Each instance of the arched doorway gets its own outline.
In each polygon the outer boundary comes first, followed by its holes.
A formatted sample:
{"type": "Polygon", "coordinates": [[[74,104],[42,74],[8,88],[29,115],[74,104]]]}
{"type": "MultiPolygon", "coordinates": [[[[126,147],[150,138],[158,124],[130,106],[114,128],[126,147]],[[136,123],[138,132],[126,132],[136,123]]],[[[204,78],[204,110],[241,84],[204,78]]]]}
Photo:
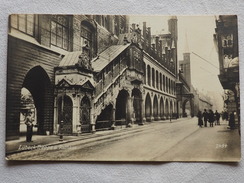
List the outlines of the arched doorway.
{"type": "Polygon", "coordinates": [[[187,99],[186,98],[182,104],[182,113],[183,117],[190,117],[192,112],[191,109],[191,104],[189,100],[187,99]]]}
{"type": "Polygon", "coordinates": [[[169,113],[171,114],[169,114],[172,119],[173,113],[173,104],[171,100],[170,102],[170,109],[169,107],[170,111],[169,113]]]}
{"type": "Polygon", "coordinates": [[[141,105],[142,101],[142,95],[140,90],[136,88],[135,87],[132,91],[133,105],[133,110],[134,114],[133,116],[135,119],[135,123],[141,123],[142,121],[142,109],[141,105]]]}
{"type": "Polygon", "coordinates": [[[163,119],[164,117],[164,102],[162,97],[161,96],[160,103],[160,118],[163,119]]]}
{"type": "Polygon", "coordinates": [[[112,118],[113,106],[114,105],[110,104],[109,105],[105,107],[97,118],[95,128],[97,130],[109,129],[111,127],[112,123],[112,118]]]}
{"type": "Polygon", "coordinates": [[[151,103],[151,99],[149,93],[146,95],[145,106],[145,113],[146,119],[147,121],[151,121],[151,107],[152,109],[151,103]]]}
{"type": "Polygon", "coordinates": [[[63,125],[62,132],[64,134],[72,134],[72,129],[73,111],[73,105],[72,101],[70,97],[66,95],[59,97],[58,102],[58,123],[60,126],[60,122],[63,121],[63,125]]]}
{"type": "Polygon", "coordinates": [[[166,98],[165,107],[165,114],[167,120],[169,117],[169,104],[167,99],[166,98]]]}
{"type": "Polygon", "coordinates": [[[154,97],[153,106],[153,116],[156,121],[158,118],[158,102],[156,94],[154,97]]]}
{"type": "Polygon", "coordinates": [[[80,106],[80,120],[81,128],[81,132],[90,132],[90,114],[91,106],[89,98],[86,96],[82,98],[80,106]]]}
{"type": "Polygon", "coordinates": [[[51,85],[50,80],[46,72],[42,67],[38,66],[33,68],[29,71],[25,77],[22,87],[27,89],[31,94],[33,98],[34,103],[36,110],[37,134],[46,134],[46,130],[52,131],[53,122],[52,120],[53,118],[53,104],[51,100],[53,97],[53,89],[51,85]]]}
{"type": "Polygon", "coordinates": [[[127,91],[123,89],[123,90],[120,91],[117,97],[116,102],[116,108],[115,115],[116,125],[118,125],[129,122],[130,112],[128,109],[128,99],[129,95],[127,91]]]}

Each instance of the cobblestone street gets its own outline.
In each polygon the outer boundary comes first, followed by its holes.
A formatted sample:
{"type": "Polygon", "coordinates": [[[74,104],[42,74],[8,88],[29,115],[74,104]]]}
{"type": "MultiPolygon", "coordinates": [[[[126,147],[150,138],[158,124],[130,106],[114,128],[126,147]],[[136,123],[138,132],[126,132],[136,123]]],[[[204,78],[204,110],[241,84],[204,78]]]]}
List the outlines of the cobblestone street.
{"type": "MultiPolygon", "coordinates": [[[[231,130],[227,128],[227,123],[223,122],[218,126],[203,128],[199,128],[197,125],[197,118],[186,118],[178,120],[173,120],[171,124],[169,121],[161,121],[155,122],[142,126],[137,126],[133,128],[127,129],[103,132],[99,132],[93,136],[82,136],[72,142],[72,141],[66,143],[49,146],[39,146],[44,148],[37,148],[34,150],[13,154],[8,156],[9,159],[30,160],[65,160],[70,161],[75,160],[94,161],[92,160],[105,161],[177,161],[238,161],[240,158],[240,139],[237,130],[231,130]]],[[[28,144],[29,147],[36,147],[32,144],[28,144]]],[[[22,144],[22,148],[27,147],[22,144]]]]}

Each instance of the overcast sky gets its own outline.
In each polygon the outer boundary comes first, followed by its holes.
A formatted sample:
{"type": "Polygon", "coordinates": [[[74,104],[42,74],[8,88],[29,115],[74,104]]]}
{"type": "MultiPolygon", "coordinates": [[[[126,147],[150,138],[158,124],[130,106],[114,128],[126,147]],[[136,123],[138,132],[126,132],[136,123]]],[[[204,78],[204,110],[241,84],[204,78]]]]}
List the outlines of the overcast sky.
{"type": "MultiPolygon", "coordinates": [[[[186,40],[188,44],[189,50],[191,54],[191,68],[192,82],[193,86],[197,88],[204,93],[208,91],[214,91],[222,94],[223,90],[217,76],[219,74],[219,70],[216,68],[219,68],[218,58],[216,50],[214,46],[213,39],[214,30],[216,26],[214,16],[178,16],[178,59],[181,60],[183,59],[183,54],[182,54],[185,50],[186,40]],[[194,54],[191,52],[193,52],[212,63],[213,65],[208,63],[194,54]]],[[[130,23],[138,23],[142,29],[142,22],[145,21],[147,22],[147,26],[151,26],[152,34],[158,34],[168,31],[168,24],[167,20],[171,17],[167,16],[130,16],[130,23]]]]}

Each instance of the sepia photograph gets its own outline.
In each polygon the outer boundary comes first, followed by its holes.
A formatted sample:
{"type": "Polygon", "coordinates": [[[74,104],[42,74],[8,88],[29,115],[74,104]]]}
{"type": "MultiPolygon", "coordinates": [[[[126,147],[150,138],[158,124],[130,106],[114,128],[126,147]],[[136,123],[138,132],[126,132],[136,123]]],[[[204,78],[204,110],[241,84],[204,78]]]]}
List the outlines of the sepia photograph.
{"type": "Polygon", "coordinates": [[[5,153],[6,160],[16,161],[98,161],[129,162],[239,162],[241,158],[241,139],[238,30],[238,22],[237,15],[204,15],[200,16],[154,15],[121,15],[47,14],[10,14],[8,28],[6,107],[6,128],[5,153]]]}

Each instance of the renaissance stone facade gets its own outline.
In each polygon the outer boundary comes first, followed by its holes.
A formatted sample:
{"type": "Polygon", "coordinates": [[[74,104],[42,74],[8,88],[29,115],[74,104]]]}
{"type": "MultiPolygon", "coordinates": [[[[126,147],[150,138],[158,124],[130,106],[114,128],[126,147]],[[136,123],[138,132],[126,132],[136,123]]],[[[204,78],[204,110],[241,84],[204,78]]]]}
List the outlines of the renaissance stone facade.
{"type": "Polygon", "coordinates": [[[7,102],[6,134],[7,140],[19,138],[20,114],[27,112],[21,108],[21,88],[26,88],[31,93],[35,105],[37,129],[38,134],[59,134],[61,129],[63,134],[71,135],[107,129],[114,129],[118,126],[124,125],[129,127],[134,124],[143,125],[146,121],[163,120],[178,116],[185,104],[182,100],[182,92],[184,87],[184,98],[189,94],[190,89],[178,72],[179,68],[177,58],[177,43],[178,39],[177,28],[177,17],[170,17],[168,21],[169,30],[167,34],[151,35],[151,30],[144,21],[142,29],[136,25],[129,26],[129,20],[127,16],[113,15],[11,15],[9,24],[8,49],[7,102]]]}

